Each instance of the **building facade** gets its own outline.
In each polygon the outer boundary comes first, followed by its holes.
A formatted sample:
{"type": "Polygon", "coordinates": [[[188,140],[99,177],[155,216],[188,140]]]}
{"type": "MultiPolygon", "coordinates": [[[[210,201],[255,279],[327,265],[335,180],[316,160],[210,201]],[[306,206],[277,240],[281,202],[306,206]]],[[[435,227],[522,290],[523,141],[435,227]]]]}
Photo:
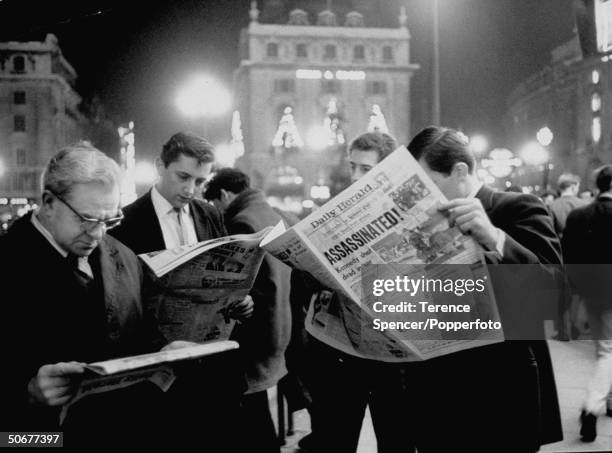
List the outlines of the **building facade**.
{"type": "Polygon", "coordinates": [[[403,10],[396,28],[367,27],[367,16],[358,11],[350,11],[342,17],[327,9],[313,15],[297,7],[284,17],[285,23],[260,23],[257,7],[253,1],[251,11],[251,24],[241,34],[241,63],[235,74],[235,93],[238,100],[244,138],[245,155],[236,164],[248,172],[256,185],[282,198],[284,193],[298,199],[311,197],[312,189],[324,200],[327,186],[334,195],[334,180],[338,178],[348,141],[369,129],[387,130],[403,144],[410,136],[410,90],[411,78],[419,66],[410,62],[410,34],[406,26],[406,16],[403,10]]]}
{"type": "Polygon", "coordinates": [[[40,179],[42,171],[52,154],[61,147],[84,137],[84,131],[87,126],[85,118],[78,108],[81,98],[74,89],[77,73],[62,55],[57,38],[49,33],[44,42],[0,42],[0,164],[3,170],[0,176],[0,205],[17,204],[14,200],[38,199],[40,195],[40,179]]]}
{"type": "Polygon", "coordinates": [[[553,140],[547,148],[548,160],[537,167],[524,166],[514,173],[513,183],[544,190],[544,183],[548,180],[548,189],[555,189],[557,177],[565,171],[579,175],[585,183],[584,187],[593,185],[593,171],[603,164],[612,162],[612,57],[606,54],[583,55],[577,35],[572,40],[553,50],[550,64],[521,83],[508,98],[508,112],[506,120],[511,146],[518,151],[525,143],[536,140],[536,134],[542,127],[547,127],[552,131],[553,140]]]}

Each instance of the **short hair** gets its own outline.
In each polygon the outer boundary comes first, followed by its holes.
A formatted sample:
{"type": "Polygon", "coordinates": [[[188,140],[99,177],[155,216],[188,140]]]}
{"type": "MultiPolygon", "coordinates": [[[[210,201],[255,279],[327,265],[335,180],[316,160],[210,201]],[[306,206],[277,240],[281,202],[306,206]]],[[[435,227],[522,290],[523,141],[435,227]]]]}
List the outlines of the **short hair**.
{"type": "Polygon", "coordinates": [[[471,174],[475,171],[475,159],[473,153],[469,150],[467,137],[459,131],[450,128],[434,126],[429,126],[419,132],[411,141],[407,147],[416,160],[423,159],[432,170],[444,174],[449,175],[456,163],[462,162],[466,164],[471,174]]]}
{"type": "Polygon", "coordinates": [[[41,180],[42,190],[49,190],[62,197],[68,196],[75,185],[97,183],[111,187],[120,185],[121,171],[118,164],[108,156],[97,149],[89,141],[81,141],[75,144],[67,146],[59,150],[49,161],[42,174],[41,180]]]}
{"type": "Polygon", "coordinates": [[[580,183],[580,178],[574,174],[568,173],[564,173],[559,176],[557,183],[559,190],[563,191],[572,186],[580,183]]]}
{"type": "Polygon", "coordinates": [[[549,196],[552,196],[553,198],[557,198],[557,193],[550,191],[545,191],[541,194],[540,198],[544,199],[545,198],[549,196]]]}
{"type": "Polygon", "coordinates": [[[210,200],[221,199],[221,189],[237,194],[238,194],[250,187],[250,178],[246,174],[239,170],[231,168],[224,168],[217,171],[208,183],[204,195],[205,199],[210,200]]]}
{"type": "Polygon", "coordinates": [[[596,185],[601,193],[609,191],[611,189],[612,179],[612,165],[608,164],[601,167],[596,171],[596,185]]]}
{"type": "Polygon", "coordinates": [[[367,132],[356,137],[350,144],[348,149],[349,153],[354,150],[365,151],[376,151],[378,155],[378,162],[380,162],[393,152],[398,146],[396,139],[392,136],[386,133],[378,132],[367,132]]]}
{"type": "Polygon", "coordinates": [[[165,167],[178,160],[181,155],[195,158],[199,164],[214,162],[215,158],[214,153],[214,148],[208,140],[200,136],[190,132],[179,132],[175,134],[163,145],[160,157],[165,167]]]}

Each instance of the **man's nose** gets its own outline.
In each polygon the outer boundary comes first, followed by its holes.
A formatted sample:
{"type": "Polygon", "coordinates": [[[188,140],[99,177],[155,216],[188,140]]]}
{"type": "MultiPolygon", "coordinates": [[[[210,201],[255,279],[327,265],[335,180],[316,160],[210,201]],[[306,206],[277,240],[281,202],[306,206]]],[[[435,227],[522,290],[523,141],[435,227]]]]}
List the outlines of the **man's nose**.
{"type": "Polygon", "coordinates": [[[88,230],[87,233],[92,239],[99,241],[103,238],[106,233],[107,228],[105,224],[103,223],[97,223],[96,226],[88,230]]]}
{"type": "Polygon", "coordinates": [[[189,195],[193,195],[195,192],[196,185],[194,181],[189,181],[184,184],[183,189],[184,193],[189,195]]]}

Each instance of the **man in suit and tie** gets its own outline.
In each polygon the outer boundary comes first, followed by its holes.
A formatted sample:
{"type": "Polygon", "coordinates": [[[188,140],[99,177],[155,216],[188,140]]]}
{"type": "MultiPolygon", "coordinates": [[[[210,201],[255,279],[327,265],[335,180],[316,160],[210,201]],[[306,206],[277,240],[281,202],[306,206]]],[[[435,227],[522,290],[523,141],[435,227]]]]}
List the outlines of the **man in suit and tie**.
{"type": "Polygon", "coordinates": [[[92,439],[105,446],[119,442],[134,446],[148,441],[148,431],[163,418],[156,403],[162,392],[150,383],[140,384],[120,390],[87,397],[71,406],[60,427],[60,410],[75,394],[87,363],[156,351],[166,343],[153,318],[143,307],[141,296],[145,279],[137,257],[125,246],[105,233],[121,222],[119,179],[121,171],[115,162],[85,141],[62,149],[52,157],[43,173],[42,201],[39,209],[17,220],[0,240],[0,270],[5,288],[12,287],[14,296],[3,295],[0,335],[4,345],[5,370],[0,377],[0,429],[7,431],[64,431],[66,445],[90,444],[92,439]]]}
{"type": "Polygon", "coordinates": [[[612,400],[608,400],[612,384],[612,288],[610,284],[612,251],[612,165],[605,165],[597,171],[596,182],[599,192],[597,198],[590,204],[577,208],[569,213],[562,241],[564,257],[570,277],[580,295],[584,297],[597,358],[597,363],[587,389],[587,394],[581,416],[581,435],[584,442],[593,442],[596,437],[596,421],[598,416],[606,412],[606,402],[610,411],[612,407],[612,400]]]}
{"type": "MultiPolygon", "coordinates": [[[[155,160],[159,178],[151,190],[123,209],[124,215],[123,224],[111,233],[138,254],[176,247],[225,236],[227,232],[220,213],[215,207],[197,198],[214,165],[214,149],[206,139],[190,132],[180,132],[175,134],[164,144],[160,156],[155,160]]],[[[220,354],[204,363],[200,370],[195,370],[191,378],[183,378],[183,382],[177,382],[168,393],[168,413],[172,414],[176,430],[181,430],[185,436],[198,436],[202,429],[206,430],[207,439],[219,448],[231,451],[230,443],[233,438],[233,420],[237,413],[244,384],[236,352],[231,351],[220,354]],[[196,411],[201,416],[192,417],[196,411]]],[[[248,295],[244,300],[230,308],[229,316],[242,321],[251,316],[253,309],[253,301],[248,295]]],[[[157,303],[165,303],[162,296],[157,303]]],[[[159,306],[154,310],[159,313],[159,306]]]]}
{"type": "MultiPolygon", "coordinates": [[[[508,341],[463,351],[418,363],[406,364],[406,406],[409,427],[419,452],[466,451],[478,452],[495,451],[531,453],[537,451],[541,444],[560,440],[562,435],[555,383],[547,343],[529,336],[523,341],[508,341]]],[[[418,132],[407,148],[449,200],[439,208],[448,215],[450,223],[469,235],[484,248],[490,271],[508,272],[529,280],[548,272],[543,266],[561,263],[559,242],[547,210],[541,201],[533,195],[495,191],[483,185],[476,176],[474,159],[465,136],[456,130],[432,126],[418,132]],[[504,266],[519,263],[526,266],[504,266]]],[[[493,280],[496,296],[503,296],[506,307],[500,307],[500,315],[512,315],[513,307],[521,303],[519,277],[514,284],[501,293],[493,280]]],[[[531,317],[526,315],[513,320],[525,322],[531,317]]]]}

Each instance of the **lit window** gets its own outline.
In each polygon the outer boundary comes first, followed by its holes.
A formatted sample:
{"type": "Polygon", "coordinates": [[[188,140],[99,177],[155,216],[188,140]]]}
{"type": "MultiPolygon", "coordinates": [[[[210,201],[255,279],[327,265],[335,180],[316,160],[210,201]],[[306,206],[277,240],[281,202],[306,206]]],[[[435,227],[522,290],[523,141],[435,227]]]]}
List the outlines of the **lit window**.
{"type": "Polygon", "coordinates": [[[16,91],[13,93],[14,97],[14,104],[18,105],[22,105],[26,103],[26,93],[23,91],[16,91]]]}
{"type": "Polygon", "coordinates": [[[17,132],[25,132],[26,128],[25,116],[23,115],[15,115],[14,118],[14,131],[17,132]]]}
{"type": "Polygon", "coordinates": [[[363,60],[365,57],[365,49],[363,45],[356,45],[354,48],[354,59],[357,60],[363,60]]]}
{"type": "Polygon", "coordinates": [[[598,84],[600,80],[600,72],[597,70],[593,70],[592,73],[592,83],[594,84],[598,84]]]}
{"type": "Polygon", "coordinates": [[[296,56],[301,58],[305,58],[308,57],[307,46],[306,44],[301,43],[296,45],[296,56]]]}
{"type": "Polygon", "coordinates": [[[329,44],[331,45],[325,45],[324,50],[324,59],[335,59],[336,57],[336,47],[337,46],[329,44]]]}
{"type": "Polygon", "coordinates": [[[602,102],[601,97],[598,92],[594,93],[593,94],[591,100],[591,108],[592,112],[599,112],[601,109],[602,102]]]}
{"type": "Polygon", "coordinates": [[[277,57],[278,55],[278,45],[275,43],[268,43],[267,46],[267,56],[270,57],[277,57]]]}
{"type": "Polygon", "coordinates": [[[601,125],[601,121],[600,117],[594,117],[592,123],[592,138],[594,143],[599,143],[602,134],[601,125]]]}

